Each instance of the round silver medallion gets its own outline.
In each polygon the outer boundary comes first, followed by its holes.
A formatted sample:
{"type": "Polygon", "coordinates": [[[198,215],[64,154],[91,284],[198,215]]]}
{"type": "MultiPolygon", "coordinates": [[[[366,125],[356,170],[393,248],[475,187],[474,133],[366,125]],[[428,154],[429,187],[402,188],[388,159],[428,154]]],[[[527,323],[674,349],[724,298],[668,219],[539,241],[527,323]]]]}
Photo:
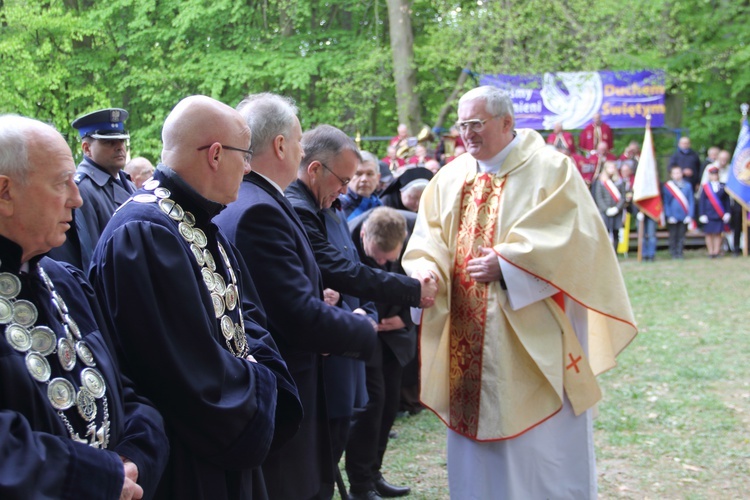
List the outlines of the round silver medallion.
{"type": "Polygon", "coordinates": [[[21,287],[21,283],[19,279],[16,275],[10,273],[4,272],[0,274],[0,296],[7,298],[15,298],[20,291],[21,287]]]}
{"type": "Polygon", "coordinates": [[[23,326],[28,327],[34,324],[38,317],[38,313],[34,304],[26,300],[17,300],[13,305],[13,320],[17,323],[23,326]]]}
{"type": "Polygon", "coordinates": [[[214,279],[215,285],[214,290],[221,295],[223,295],[224,294],[226,290],[226,286],[225,281],[221,275],[217,273],[214,273],[214,279]]]}
{"type": "Polygon", "coordinates": [[[75,398],[75,389],[71,382],[63,378],[58,377],[49,382],[48,388],[48,398],[55,409],[60,410],[65,410],[73,406],[75,398]]]}
{"type": "Polygon", "coordinates": [[[101,398],[105,393],[106,385],[102,374],[94,368],[88,367],[82,370],[80,374],[81,384],[85,388],[97,399],[101,398]]]}
{"type": "Polygon", "coordinates": [[[188,242],[192,242],[194,238],[193,229],[187,224],[183,221],[178,224],[178,229],[182,237],[188,242]]]}
{"type": "Polygon", "coordinates": [[[195,219],[194,215],[190,212],[189,211],[185,211],[183,218],[184,221],[191,226],[195,226],[195,219]]]}
{"type": "Polygon", "coordinates": [[[90,422],[95,419],[97,412],[96,401],[92,394],[85,388],[81,388],[76,396],[76,406],[79,413],[85,421],[90,422]]]}
{"type": "Polygon", "coordinates": [[[58,340],[57,349],[58,358],[62,367],[67,371],[71,371],[75,365],[76,361],[76,353],[72,342],[66,338],[62,338],[58,340]]]}
{"type": "Polygon", "coordinates": [[[25,352],[30,349],[32,344],[30,335],[26,328],[17,324],[11,324],[6,327],[5,336],[8,343],[15,349],[20,352],[25,352]]]}
{"type": "Polygon", "coordinates": [[[167,214],[171,218],[177,221],[181,221],[183,217],[184,213],[182,207],[172,200],[168,198],[164,198],[159,200],[159,206],[163,212],[167,214]]]}
{"type": "Polygon", "coordinates": [[[64,320],[69,327],[71,332],[75,339],[80,340],[82,337],[80,329],[76,322],[69,315],[65,315],[64,320]]]}
{"type": "Polygon", "coordinates": [[[209,291],[211,292],[214,290],[215,286],[214,274],[209,269],[204,267],[201,270],[202,277],[205,284],[209,291]]]}
{"type": "Polygon", "coordinates": [[[215,261],[212,255],[208,250],[209,249],[203,249],[203,256],[205,264],[211,271],[215,271],[216,270],[216,266],[215,261]]]}
{"type": "Polygon", "coordinates": [[[159,181],[152,178],[152,179],[145,182],[143,186],[144,189],[151,191],[155,190],[160,184],[159,181]]]}
{"type": "Polygon", "coordinates": [[[36,326],[30,331],[30,335],[32,344],[32,349],[44,356],[51,354],[54,350],[56,345],[56,336],[50,328],[45,326],[36,326]]]}
{"type": "Polygon", "coordinates": [[[10,322],[13,317],[13,306],[9,300],[3,297],[0,297],[0,324],[6,324],[10,322]]]}
{"type": "Polygon", "coordinates": [[[190,245],[190,248],[196,260],[200,266],[203,266],[205,263],[202,250],[196,245],[194,243],[190,245]]]}
{"type": "Polygon", "coordinates": [[[25,362],[27,369],[33,378],[38,381],[43,383],[50,379],[51,372],[51,368],[46,358],[39,353],[35,352],[31,352],[26,355],[25,362]]]}
{"type": "Polygon", "coordinates": [[[88,346],[83,340],[76,342],[75,347],[76,352],[79,359],[86,365],[90,367],[96,366],[93,354],[88,346]]]}
{"type": "Polygon", "coordinates": [[[147,193],[142,193],[137,195],[133,196],[133,201],[140,203],[151,203],[156,202],[158,198],[153,194],[147,193]]]}
{"type": "Polygon", "coordinates": [[[155,197],[156,196],[161,199],[168,198],[171,194],[171,193],[167,188],[161,187],[159,187],[154,190],[155,197]]]}
{"type": "Polygon", "coordinates": [[[225,315],[221,317],[220,325],[221,323],[221,329],[223,334],[226,339],[231,339],[234,335],[235,327],[232,319],[228,316],[225,315]]]}
{"type": "Polygon", "coordinates": [[[211,295],[215,313],[215,318],[220,318],[224,314],[225,310],[225,304],[223,298],[218,294],[214,292],[211,295]]]}
{"type": "Polygon", "coordinates": [[[206,246],[207,242],[207,238],[205,234],[202,230],[198,228],[194,228],[194,241],[199,247],[203,248],[206,246]]]}
{"type": "Polygon", "coordinates": [[[234,284],[230,284],[226,286],[226,290],[224,296],[226,304],[229,311],[234,310],[237,304],[238,295],[237,290],[234,284]]]}

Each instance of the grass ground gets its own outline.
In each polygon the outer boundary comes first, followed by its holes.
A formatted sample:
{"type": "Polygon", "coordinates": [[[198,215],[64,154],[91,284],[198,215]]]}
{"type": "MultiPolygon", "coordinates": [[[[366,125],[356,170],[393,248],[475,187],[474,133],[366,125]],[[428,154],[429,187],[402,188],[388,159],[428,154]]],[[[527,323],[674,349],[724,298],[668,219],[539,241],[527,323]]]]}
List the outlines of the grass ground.
{"type": "MultiPolygon", "coordinates": [[[[600,498],[653,499],[726,499],[750,497],[750,310],[750,258],[707,260],[704,251],[687,252],[685,261],[673,261],[659,253],[655,263],[638,263],[632,258],[620,262],[641,333],[618,359],[619,366],[599,379],[604,393],[595,427],[600,498]]],[[[445,431],[443,425],[427,411],[415,416],[397,420],[398,438],[391,441],[385,460],[384,473],[389,482],[412,485],[412,499],[448,499],[445,454],[445,431]]]]}

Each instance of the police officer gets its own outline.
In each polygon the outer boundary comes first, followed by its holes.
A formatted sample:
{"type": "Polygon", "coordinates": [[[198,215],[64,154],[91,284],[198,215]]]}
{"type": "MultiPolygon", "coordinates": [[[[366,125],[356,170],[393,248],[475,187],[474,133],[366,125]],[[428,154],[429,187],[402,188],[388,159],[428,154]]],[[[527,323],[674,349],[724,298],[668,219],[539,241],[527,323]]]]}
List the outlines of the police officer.
{"type": "Polygon", "coordinates": [[[84,158],[76,170],[75,181],[79,188],[83,206],[74,212],[75,224],[68,233],[66,244],[51,253],[54,258],[68,262],[84,270],[88,269],[91,253],[106,225],[114,212],[135,191],[135,187],[126,173],[122,170],[127,160],[127,142],[129,135],[123,125],[129,114],[125,109],[109,108],[92,112],[78,118],[72,122],[72,126],[79,131],[84,158]]]}

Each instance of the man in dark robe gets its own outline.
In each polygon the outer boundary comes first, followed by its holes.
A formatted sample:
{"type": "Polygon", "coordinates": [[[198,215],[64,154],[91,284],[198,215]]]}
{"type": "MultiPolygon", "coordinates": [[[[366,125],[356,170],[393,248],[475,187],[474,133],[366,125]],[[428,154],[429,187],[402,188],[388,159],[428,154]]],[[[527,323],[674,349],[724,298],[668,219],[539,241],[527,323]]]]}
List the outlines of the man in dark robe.
{"type": "Polygon", "coordinates": [[[149,402],[135,394],[131,381],[121,376],[109,335],[91,287],[79,270],[44,256],[49,250],[62,244],[72,221],[72,211],[83,203],[73,179],[75,168],[71,152],[62,136],[48,125],[17,115],[0,116],[0,258],[0,323],[4,332],[0,345],[0,498],[131,499],[153,496],[170,452],[161,416],[149,402]]]}
{"type": "Polygon", "coordinates": [[[256,499],[268,496],[259,467],[269,452],[294,435],[302,415],[294,384],[265,327],[265,320],[253,283],[234,247],[210,220],[235,198],[250,158],[251,131],[234,109],[205,96],[191,96],[178,103],[164,123],[162,161],[151,180],[112,217],[94,252],[90,276],[104,308],[108,310],[124,372],[130,374],[142,392],[151,398],[165,417],[172,450],[168,467],[157,493],[160,499],[256,499]]]}

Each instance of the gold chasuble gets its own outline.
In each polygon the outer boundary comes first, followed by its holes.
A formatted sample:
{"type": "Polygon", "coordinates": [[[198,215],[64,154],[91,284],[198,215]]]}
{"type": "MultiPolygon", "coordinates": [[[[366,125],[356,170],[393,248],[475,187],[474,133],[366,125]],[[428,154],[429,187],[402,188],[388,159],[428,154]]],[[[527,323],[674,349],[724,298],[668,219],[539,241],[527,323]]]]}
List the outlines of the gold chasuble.
{"type": "Polygon", "coordinates": [[[514,438],[560,411],[565,391],[577,415],[594,405],[602,397],[594,375],[614,367],[616,355],[637,335],[633,315],[618,264],[604,226],[590,194],[571,159],[546,146],[538,132],[517,129],[519,140],[495,175],[477,173],[477,162],[468,152],[441,169],[423,192],[416,224],[402,262],[408,274],[418,270],[435,272],[440,281],[435,306],[423,312],[420,333],[420,373],[422,402],[455,431],[478,442],[514,438]],[[484,284],[473,282],[465,271],[467,261],[479,255],[478,246],[491,247],[501,259],[560,290],[559,297],[543,299],[514,311],[499,282],[484,284]],[[562,307],[562,293],[587,309],[588,331],[575,333],[562,307]],[[588,357],[575,335],[587,337],[588,357]]]}

